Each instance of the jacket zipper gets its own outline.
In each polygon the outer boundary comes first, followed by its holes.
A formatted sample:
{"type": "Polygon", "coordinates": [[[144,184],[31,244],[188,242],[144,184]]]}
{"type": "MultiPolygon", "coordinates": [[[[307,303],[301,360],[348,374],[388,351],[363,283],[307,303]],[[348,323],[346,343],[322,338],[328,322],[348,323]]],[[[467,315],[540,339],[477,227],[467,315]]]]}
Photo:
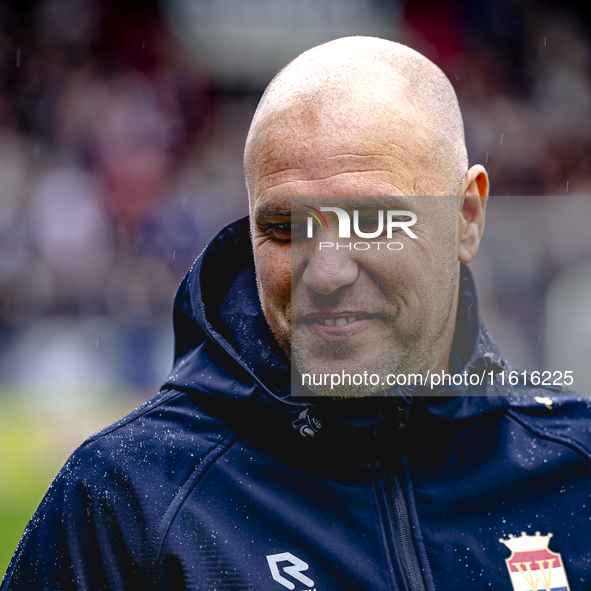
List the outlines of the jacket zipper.
{"type": "Polygon", "coordinates": [[[392,465],[387,465],[384,472],[385,476],[384,483],[387,495],[390,502],[395,524],[394,530],[395,538],[395,548],[397,549],[407,587],[411,591],[426,591],[423,579],[422,572],[416,552],[412,535],[412,528],[404,494],[400,480],[392,465]]]}

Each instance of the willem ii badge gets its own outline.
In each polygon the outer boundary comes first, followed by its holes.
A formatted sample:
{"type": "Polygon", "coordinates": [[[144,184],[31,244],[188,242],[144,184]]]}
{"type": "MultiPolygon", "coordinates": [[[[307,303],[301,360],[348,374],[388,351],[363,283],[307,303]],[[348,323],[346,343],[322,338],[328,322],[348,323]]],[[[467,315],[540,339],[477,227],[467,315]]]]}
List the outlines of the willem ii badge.
{"type": "Polygon", "coordinates": [[[523,531],[520,537],[514,537],[510,535],[508,540],[498,540],[511,550],[512,554],[506,561],[514,591],[570,591],[560,553],[551,552],[548,548],[549,541],[553,534],[542,536],[537,531],[535,536],[528,536],[523,531]]]}

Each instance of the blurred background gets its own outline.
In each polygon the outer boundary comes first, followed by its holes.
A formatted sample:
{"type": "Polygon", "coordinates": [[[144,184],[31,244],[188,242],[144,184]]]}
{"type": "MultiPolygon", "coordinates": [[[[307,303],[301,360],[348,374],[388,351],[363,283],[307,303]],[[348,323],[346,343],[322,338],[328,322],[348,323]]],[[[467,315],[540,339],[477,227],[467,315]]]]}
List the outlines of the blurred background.
{"type": "Polygon", "coordinates": [[[439,64],[454,84],[464,116],[470,163],[483,163],[491,174],[492,192],[484,243],[472,267],[477,277],[484,321],[512,365],[530,370],[574,370],[577,390],[591,395],[591,231],[591,10],[573,2],[477,0],[397,2],[382,0],[3,0],[0,6],[0,574],[4,570],[27,521],[57,470],[78,442],[156,393],[172,362],[171,306],[178,283],[196,256],[222,226],[248,213],[241,160],[246,132],[261,92],[279,69],[302,51],[322,42],[352,34],[378,36],[406,43],[439,64]]]}

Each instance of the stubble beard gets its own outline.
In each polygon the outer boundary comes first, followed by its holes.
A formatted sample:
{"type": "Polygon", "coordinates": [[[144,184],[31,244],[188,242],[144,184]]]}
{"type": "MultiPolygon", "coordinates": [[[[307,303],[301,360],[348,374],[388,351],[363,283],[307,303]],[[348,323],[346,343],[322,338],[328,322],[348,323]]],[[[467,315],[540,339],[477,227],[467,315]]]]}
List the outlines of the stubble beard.
{"type": "Polygon", "coordinates": [[[410,373],[411,365],[418,366],[413,364],[410,358],[415,356],[412,352],[416,351],[416,345],[419,338],[419,334],[397,331],[396,336],[396,342],[385,355],[380,354],[381,361],[373,361],[360,364],[358,347],[354,346],[351,342],[332,342],[324,343],[321,348],[321,358],[328,361],[320,362],[304,347],[296,332],[293,336],[291,352],[292,362],[300,375],[306,374],[312,376],[310,386],[306,380],[306,385],[312,393],[317,395],[338,398],[365,397],[385,394],[389,388],[387,380],[389,374],[410,373]],[[326,374],[351,375],[363,375],[366,371],[368,376],[375,375],[379,376],[376,385],[372,385],[367,378],[359,385],[349,384],[347,377],[342,380],[347,384],[330,388],[330,377],[326,384],[314,385],[314,376],[322,376],[326,374]]]}
{"type": "MultiPolygon", "coordinates": [[[[363,354],[353,342],[325,342],[320,345],[320,355],[312,355],[300,337],[301,331],[296,328],[289,337],[291,344],[290,354],[292,362],[300,376],[304,374],[312,376],[310,386],[306,380],[306,387],[315,395],[338,398],[365,397],[388,394],[396,385],[390,377],[392,385],[388,385],[388,376],[404,374],[407,384],[413,385],[408,376],[419,374],[425,378],[427,371],[434,370],[434,360],[451,321],[455,319],[459,270],[459,266],[450,273],[450,280],[445,291],[444,298],[435,311],[434,317],[439,320],[430,331],[424,325],[432,323],[418,321],[410,328],[396,327],[393,332],[392,344],[385,354],[380,353],[381,359],[366,363],[362,367],[356,358],[363,354]],[[360,385],[341,385],[331,388],[329,379],[327,384],[315,385],[312,380],[314,375],[335,373],[341,375],[343,371],[347,374],[376,374],[379,378],[375,385],[365,381],[360,385]],[[319,362],[317,358],[328,359],[328,362],[319,362]]],[[[398,317],[394,316],[389,319],[392,324],[399,324],[398,317]]]]}

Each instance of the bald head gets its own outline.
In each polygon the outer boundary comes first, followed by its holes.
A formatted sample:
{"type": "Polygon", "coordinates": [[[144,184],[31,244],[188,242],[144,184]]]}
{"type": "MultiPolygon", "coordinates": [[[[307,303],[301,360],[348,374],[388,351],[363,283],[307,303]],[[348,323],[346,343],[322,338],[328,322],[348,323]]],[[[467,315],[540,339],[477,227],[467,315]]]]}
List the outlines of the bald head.
{"type": "Polygon", "coordinates": [[[349,37],[330,42],[305,52],[283,69],[270,83],[259,104],[252,122],[245,147],[245,166],[247,185],[251,198],[256,191],[258,179],[266,174],[265,170],[278,170],[276,145],[292,142],[294,150],[315,150],[319,157],[330,157],[330,153],[349,153],[367,156],[387,151],[390,156],[390,169],[394,186],[405,187],[405,193],[417,195],[453,195],[458,193],[468,167],[462,120],[455,93],[449,81],[439,68],[419,53],[403,45],[381,39],[365,37],[349,37]]]}

